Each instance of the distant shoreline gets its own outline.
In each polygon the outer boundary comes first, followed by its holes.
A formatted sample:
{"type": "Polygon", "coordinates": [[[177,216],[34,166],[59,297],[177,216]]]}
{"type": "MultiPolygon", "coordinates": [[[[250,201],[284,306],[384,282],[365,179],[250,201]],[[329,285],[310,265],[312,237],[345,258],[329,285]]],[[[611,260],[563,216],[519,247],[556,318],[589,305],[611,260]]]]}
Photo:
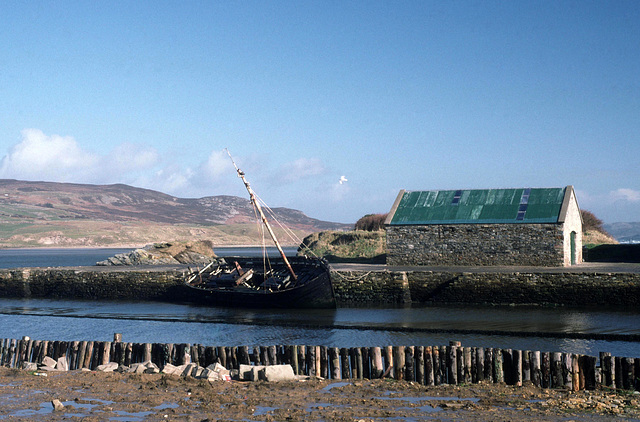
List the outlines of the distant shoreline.
{"type": "MultiPolygon", "coordinates": [[[[5,250],[48,250],[75,249],[80,250],[85,249],[89,250],[102,249],[138,249],[154,243],[162,243],[160,242],[153,242],[142,245],[126,245],[104,246],[36,246],[19,247],[15,246],[11,247],[4,246],[0,247],[0,251],[5,250]]],[[[235,245],[214,245],[212,249],[221,248],[259,248],[263,246],[258,244],[249,244],[235,245]]],[[[285,243],[284,248],[297,248],[299,245],[286,245],[285,243]]],[[[267,246],[267,248],[275,248],[275,246],[267,246]]]]}

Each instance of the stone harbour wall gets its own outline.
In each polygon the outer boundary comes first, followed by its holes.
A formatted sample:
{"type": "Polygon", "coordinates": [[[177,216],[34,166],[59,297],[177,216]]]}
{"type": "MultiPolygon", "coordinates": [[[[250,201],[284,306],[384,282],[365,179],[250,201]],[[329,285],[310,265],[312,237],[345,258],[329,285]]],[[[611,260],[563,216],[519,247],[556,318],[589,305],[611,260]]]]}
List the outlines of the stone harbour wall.
{"type": "Polygon", "coordinates": [[[504,273],[490,272],[452,272],[424,271],[374,272],[364,273],[345,271],[333,272],[333,284],[338,304],[343,306],[431,304],[538,304],[580,306],[640,306],[640,274],[628,273],[530,273],[508,272],[504,273]]]}
{"type": "Polygon", "coordinates": [[[390,226],[386,227],[387,243],[387,264],[395,266],[410,265],[467,265],[484,266],[507,265],[534,266],[564,266],[563,245],[563,226],[558,224],[455,224],[454,225],[390,226]]]}
{"type": "MultiPolygon", "coordinates": [[[[332,280],[338,306],[399,306],[413,304],[541,304],[579,306],[640,306],[640,274],[634,273],[511,272],[390,271],[332,271],[332,280]]],[[[75,269],[41,268],[0,270],[0,297],[78,299],[183,301],[188,299],[188,291],[182,287],[184,270],[97,269],[80,267],[75,269]]]]}
{"type": "Polygon", "coordinates": [[[85,268],[35,268],[0,270],[0,297],[23,297],[69,299],[150,300],[182,300],[181,286],[184,272],[179,270],[105,269],[96,270],[89,267],[85,268]]]}

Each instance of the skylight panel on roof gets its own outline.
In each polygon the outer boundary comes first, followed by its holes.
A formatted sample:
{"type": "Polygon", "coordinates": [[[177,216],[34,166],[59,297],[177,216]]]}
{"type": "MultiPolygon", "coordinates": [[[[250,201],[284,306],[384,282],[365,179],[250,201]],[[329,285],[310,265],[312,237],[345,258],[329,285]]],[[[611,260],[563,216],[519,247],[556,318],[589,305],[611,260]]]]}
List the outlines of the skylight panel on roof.
{"type": "Polygon", "coordinates": [[[451,205],[458,205],[462,196],[462,190],[457,190],[452,201],[451,205]]]}

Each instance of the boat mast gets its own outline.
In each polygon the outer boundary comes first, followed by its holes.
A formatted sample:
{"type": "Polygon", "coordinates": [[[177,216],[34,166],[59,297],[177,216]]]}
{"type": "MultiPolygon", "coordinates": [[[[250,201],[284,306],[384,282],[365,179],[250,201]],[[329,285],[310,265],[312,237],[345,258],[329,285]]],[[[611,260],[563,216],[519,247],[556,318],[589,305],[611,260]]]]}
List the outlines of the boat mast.
{"type": "Polygon", "coordinates": [[[257,200],[253,191],[245,177],[244,172],[240,170],[231,156],[229,151],[227,149],[227,152],[233,164],[236,169],[238,175],[242,180],[250,196],[250,200],[253,205],[257,210],[260,216],[262,221],[283,259],[294,281],[297,281],[297,277],[291,265],[277,239],[266,217],[263,212],[262,208],[257,200]]]}

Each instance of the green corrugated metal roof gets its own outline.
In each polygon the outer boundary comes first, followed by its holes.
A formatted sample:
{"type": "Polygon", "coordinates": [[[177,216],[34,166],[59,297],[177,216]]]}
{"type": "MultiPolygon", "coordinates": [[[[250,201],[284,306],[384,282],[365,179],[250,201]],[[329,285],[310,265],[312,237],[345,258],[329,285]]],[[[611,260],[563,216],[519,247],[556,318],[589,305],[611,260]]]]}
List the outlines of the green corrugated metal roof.
{"type": "Polygon", "coordinates": [[[431,191],[411,191],[405,192],[400,200],[391,220],[390,225],[452,224],[526,223],[557,223],[565,193],[565,188],[520,188],[515,189],[455,190],[431,191]]]}

